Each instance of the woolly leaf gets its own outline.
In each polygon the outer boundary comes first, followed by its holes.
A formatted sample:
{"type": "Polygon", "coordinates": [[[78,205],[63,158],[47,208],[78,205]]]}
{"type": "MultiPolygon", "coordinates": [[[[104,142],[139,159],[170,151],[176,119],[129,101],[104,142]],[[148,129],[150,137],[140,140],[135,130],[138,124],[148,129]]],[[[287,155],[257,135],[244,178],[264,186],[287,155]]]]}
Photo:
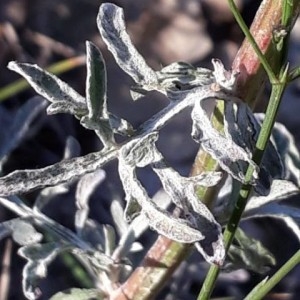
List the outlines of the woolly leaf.
{"type": "Polygon", "coordinates": [[[3,222],[0,225],[0,239],[2,239],[8,236],[8,235],[12,235],[13,240],[20,245],[25,246],[23,245],[28,245],[33,244],[40,241],[43,237],[42,234],[38,233],[35,229],[29,222],[29,221],[21,219],[22,218],[16,218],[11,220],[3,222]]]}
{"type": "Polygon", "coordinates": [[[101,169],[94,172],[84,175],[79,181],[77,185],[75,199],[76,197],[76,204],[77,210],[75,216],[75,226],[77,231],[80,235],[83,228],[87,219],[89,211],[89,206],[88,202],[91,195],[99,184],[103,182],[105,178],[105,172],[101,169]]]}
{"type": "Polygon", "coordinates": [[[59,112],[58,108],[61,103],[63,108],[62,112],[67,112],[78,115],[82,115],[86,112],[86,108],[85,99],[67,84],[58,78],[54,75],[47,72],[36,65],[27,64],[27,63],[10,62],[8,65],[8,68],[18,73],[24,77],[30,84],[34,88],[37,93],[44,97],[49,101],[56,104],[56,112],[59,112]]]}
{"type": "MultiPolygon", "coordinates": [[[[57,196],[68,192],[69,190],[69,185],[67,184],[61,184],[51,187],[44,188],[39,194],[35,201],[33,209],[39,211],[41,211],[53,198],[57,196]]],[[[69,159],[75,156],[78,156],[80,152],[80,146],[76,139],[70,136],[67,138],[64,155],[64,159],[69,159]]]]}
{"type": "Polygon", "coordinates": [[[193,227],[198,229],[204,237],[203,241],[199,242],[196,247],[208,262],[217,264],[221,266],[225,257],[225,252],[221,230],[221,226],[217,223],[209,210],[198,198],[195,192],[196,186],[212,186],[217,184],[221,178],[221,173],[216,172],[204,173],[194,177],[188,178],[181,177],[176,171],[166,165],[162,156],[160,161],[153,164],[153,169],[159,177],[162,183],[164,190],[168,193],[175,205],[176,205],[182,209],[185,216],[193,225],[193,227]]]}
{"type": "Polygon", "coordinates": [[[105,242],[105,251],[104,251],[107,256],[111,256],[116,246],[116,236],[115,231],[113,227],[107,224],[108,225],[103,225],[103,229],[105,242]]]}
{"type": "Polygon", "coordinates": [[[38,299],[41,294],[41,292],[38,287],[39,280],[47,276],[47,268],[50,263],[54,260],[59,253],[64,250],[63,245],[56,243],[53,242],[45,244],[37,244],[23,247],[18,250],[18,254],[23,257],[28,261],[23,270],[23,279],[22,281],[23,291],[26,298],[31,300],[38,299]]]}
{"type": "Polygon", "coordinates": [[[121,135],[130,136],[134,134],[134,130],[131,124],[126,120],[114,115],[111,113],[109,113],[109,120],[114,132],[121,135]]]}
{"type": "Polygon", "coordinates": [[[5,176],[0,178],[0,195],[3,196],[18,194],[28,192],[41,187],[51,186],[68,182],[70,182],[85,174],[92,172],[101,167],[114,158],[116,151],[112,150],[112,151],[103,150],[103,151],[91,153],[85,156],[62,161],[47,167],[39,169],[15,171],[5,176]]]}
{"type": "Polygon", "coordinates": [[[194,88],[200,86],[209,85],[213,83],[215,79],[211,70],[204,68],[196,68],[190,64],[183,62],[175,62],[161,69],[160,71],[156,72],[159,81],[160,87],[168,91],[182,91],[194,88]]]}
{"type": "Polygon", "coordinates": [[[157,152],[153,147],[154,143],[158,138],[158,132],[153,132],[148,134],[132,140],[122,147],[121,152],[122,157],[126,160],[126,164],[132,166],[143,167],[161,158],[157,156],[157,152]]]}
{"type": "Polygon", "coordinates": [[[72,288],[60,292],[51,297],[49,300],[104,300],[105,296],[102,292],[97,289],[84,289],[76,288],[72,288]]]}
{"type": "Polygon", "coordinates": [[[7,222],[11,224],[9,226],[12,231],[12,237],[17,244],[21,245],[28,245],[33,244],[42,240],[43,237],[42,234],[38,233],[32,225],[28,221],[20,219],[13,219],[15,220],[7,221],[7,222]]]}
{"type": "Polygon", "coordinates": [[[251,156],[253,155],[234,142],[232,138],[227,137],[215,129],[212,125],[207,114],[201,106],[201,101],[195,103],[192,113],[193,124],[192,135],[195,141],[200,143],[204,150],[210,154],[213,158],[217,160],[221,168],[223,169],[234,178],[241,182],[245,183],[244,171],[245,171],[248,164],[251,164],[254,168],[253,178],[251,183],[255,185],[255,181],[258,177],[259,167],[252,161],[251,156]]]}
{"type": "MultiPolygon", "coordinates": [[[[156,136],[153,134],[148,134],[139,141],[133,141],[132,144],[129,143],[122,147],[119,160],[119,171],[126,195],[127,201],[133,201],[138,203],[141,208],[141,213],[149,221],[149,226],[159,233],[179,242],[190,243],[197,242],[208,238],[204,235],[202,231],[205,227],[209,229],[210,236],[217,235],[216,239],[209,239],[210,244],[203,247],[198,244],[198,249],[210,263],[222,264],[225,253],[221,235],[221,228],[214,220],[208,209],[198,200],[194,193],[194,189],[195,179],[191,179],[192,184],[190,185],[188,195],[186,193],[186,188],[182,185],[188,183],[188,178],[185,183],[179,181],[179,175],[174,171],[170,171],[166,166],[162,166],[162,156],[155,147],[156,136]],[[154,169],[162,180],[163,186],[166,188],[174,202],[180,207],[184,209],[184,213],[188,215],[187,219],[177,218],[159,208],[149,197],[137,178],[134,170],[135,166],[144,166],[148,164],[153,164],[154,169]],[[214,247],[213,253],[205,251],[209,247],[214,247]],[[168,184],[170,184],[175,177],[175,183],[169,188],[168,184]],[[191,195],[195,200],[188,199],[191,195]],[[193,202],[191,206],[189,200],[193,202]],[[189,209],[192,205],[193,209],[189,209]]],[[[204,176],[201,178],[205,185],[213,185],[220,180],[220,174],[216,174],[215,179],[211,173],[211,178],[205,182],[204,176]]],[[[201,185],[200,175],[197,179],[201,185]]]]}
{"type": "Polygon", "coordinates": [[[146,63],[143,57],[138,52],[132,43],[128,34],[127,35],[124,19],[123,9],[111,3],[103,3],[100,7],[97,19],[97,24],[102,37],[119,66],[138,84],[150,87],[157,84],[157,77],[155,73],[146,63]]]}
{"type": "Polygon", "coordinates": [[[299,187],[296,186],[293,182],[285,180],[273,180],[273,181],[270,192],[267,196],[260,196],[254,195],[250,198],[248,202],[245,210],[245,214],[247,214],[251,212],[251,210],[259,209],[263,206],[269,203],[273,202],[277,202],[299,193],[300,191],[299,187]]]}
{"type": "Polygon", "coordinates": [[[134,171],[134,168],[127,164],[125,160],[121,156],[119,159],[119,172],[120,176],[125,192],[127,201],[131,201],[132,198],[141,206],[141,213],[145,216],[149,223],[149,226],[155,230],[159,233],[177,241],[188,243],[191,243],[203,239],[203,235],[198,230],[189,226],[191,225],[189,221],[173,217],[169,213],[162,210],[155,205],[148,196],[147,193],[138,180],[134,171]]]}

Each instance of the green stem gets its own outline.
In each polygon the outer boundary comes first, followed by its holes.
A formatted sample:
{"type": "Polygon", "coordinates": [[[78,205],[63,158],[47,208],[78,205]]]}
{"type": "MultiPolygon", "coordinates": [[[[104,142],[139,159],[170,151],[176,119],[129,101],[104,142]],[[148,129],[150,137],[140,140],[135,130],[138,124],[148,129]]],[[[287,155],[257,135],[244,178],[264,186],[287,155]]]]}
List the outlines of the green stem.
{"type": "MultiPolygon", "coordinates": [[[[269,140],[283,93],[286,85],[287,71],[282,74],[281,84],[273,85],[269,103],[266,114],[256,145],[256,149],[253,156],[253,161],[259,165],[263,157],[263,154],[269,140]]],[[[236,203],[235,208],[224,231],[224,243],[226,251],[227,252],[233,240],[235,233],[248,200],[253,187],[245,183],[241,188],[238,199],[236,203]]],[[[218,276],[220,271],[219,267],[215,266],[211,266],[198,297],[197,300],[205,300],[210,298],[218,276]]],[[[254,169],[249,165],[245,177],[246,182],[250,182],[254,169]]]]}
{"type": "Polygon", "coordinates": [[[269,63],[257,44],[244,21],[238,9],[233,0],[228,0],[229,6],[236,20],[247,39],[250,43],[259,59],[265,70],[268,76],[271,83],[273,83],[277,82],[277,78],[271,67],[269,63]]]}
{"type": "Polygon", "coordinates": [[[268,292],[270,292],[273,287],[281,281],[283,277],[284,277],[296,266],[300,263],[300,250],[298,250],[277,272],[268,280],[267,281],[260,284],[256,287],[249,293],[245,299],[246,300],[257,300],[264,299],[268,292]]]}

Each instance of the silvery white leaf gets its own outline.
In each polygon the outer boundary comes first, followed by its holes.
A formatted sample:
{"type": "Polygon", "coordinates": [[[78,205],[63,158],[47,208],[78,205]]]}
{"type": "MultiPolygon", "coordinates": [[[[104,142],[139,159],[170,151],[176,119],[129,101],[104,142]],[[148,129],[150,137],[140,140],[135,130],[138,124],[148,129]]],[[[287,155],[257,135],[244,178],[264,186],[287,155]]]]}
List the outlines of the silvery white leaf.
{"type": "Polygon", "coordinates": [[[78,107],[78,105],[73,103],[63,101],[59,101],[57,102],[51,103],[47,108],[46,110],[48,115],[58,114],[63,113],[65,113],[73,115],[78,119],[80,119],[88,113],[87,108],[83,106],[82,107],[78,107]]]}
{"type": "Polygon", "coordinates": [[[166,236],[166,237],[181,243],[192,243],[196,242],[205,238],[205,236],[188,220],[180,218],[176,218],[166,211],[161,210],[161,209],[152,203],[150,199],[142,207],[142,213],[147,219],[149,223],[150,228],[156,231],[160,234],[166,236]]]}
{"type": "Polygon", "coordinates": [[[21,200],[19,197],[15,196],[9,196],[7,197],[0,197],[0,201],[1,205],[2,205],[21,217],[26,217],[30,216],[29,212],[31,211],[21,200]]]}
{"type": "Polygon", "coordinates": [[[119,235],[121,236],[127,231],[128,227],[128,225],[124,219],[124,211],[119,199],[113,199],[111,203],[110,210],[114,223],[114,224],[119,235]]]}
{"type": "Polygon", "coordinates": [[[124,19],[123,9],[111,3],[105,3],[100,6],[97,23],[100,33],[108,48],[113,55],[118,64],[127,74],[131,76],[136,83],[148,86],[157,85],[157,77],[155,73],[146,63],[143,57],[138,52],[132,43],[130,38],[126,31],[124,19]]]}
{"type": "Polygon", "coordinates": [[[171,101],[168,106],[167,106],[142,124],[137,131],[138,134],[144,134],[149,133],[154,131],[158,131],[168,123],[171,119],[182,111],[186,108],[194,106],[198,102],[210,98],[220,97],[223,99],[228,99],[228,95],[227,95],[221,91],[216,91],[209,86],[200,86],[188,91],[177,92],[169,93],[168,96],[169,100],[171,101]]]}
{"type": "Polygon", "coordinates": [[[24,104],[20,107],[13,118],[13,120],[8,126],[2,127],[3,133],[3,138],[0,143],[0,160],[6,155],[8,154],[16,148],[24,138],[29,129],[30,124],[34,119],[46,106],[46,101],[39,97],[35,97],[30,99],[24,104]]]}
{"type": "Polygon", "coordinates": [[[113,227],[107,224],[105,225],[103,225],[103,229],[105,242],[105,249],[104,253],[108,256],[110,257],[112,254],[116,246],[116,236],[115,231],[113,227]]]}
{"type": "Polygon", "coordinates": [[[216,222],[210,212],[204,204],[200,201],[196,195],[195,190],[196,186],[205,186],[207,187],[216,185],[220,180],[223,175],[219,172],[211,172],[203,173],[199,175],[193,177],[187,178],[182,177],[176,171],[169,167],[168,167],[161,154],[160,154],[156,148],[157,153],[156,156],[160,158],[160,160],[152,164],[154,170],[159,177],[162,183],[164,190],[168,193],[172,200],[174,204],[183,209],[186,214],[192,213],[189,206],[192,205],[193,211],[211,222],[216,222]]]}
{"type": "Polygon", "coordinates": [[[222,265],[225,258],[225,251],[222,234],[222,229],[206,206],[201,201],[197,196],[195,190],[196,186],[212,186],[218,183],[221,178],[221,173],[218,172],[204,173],[194,177],[188,178],[181,177],[176,171],[166,165],[162,157],[160,161],[153,164],[153,169],[159,177],[162,183],[164,189],[170,196],[172,200],[178,207],[182,208],[186,218],[190,223],[193,228],[197,228],[204,238],[197,242],[195,245],[197,249],[209,263],[220,265],[222,265]]]}
{"type": "MultiPolygon", "coordinates": [[[[259,210],[270,203],[278,202],[288,198],[300,192],[298,187],[292,182],[286,180],[282,180],[274,179],[272,183],[269,194],[266,196],[261,196],[253,193],[248,201],[243,217],[244,218],[251,216],[255,217],[257,210],[259,210]]],[[[228,177],[225,182],[219,193],[215,206],[213,208],[213,214],[216,218],[221,224],[225,224],[230,216],[234,208],[235,203],[230,199],[237,199],[231,196],[239,191],[240,186],[229,177],[228,177]]]]}
{"type": "Polygon", "coordinates": [[[157,231],[157,232],[177,241],[187,243],[191,243],[200,240],[204,238],[202,234],[196,229],[191,227],[190,222],[186,220],[174,217],[167,212],[165,212],[154,204],[148,196],[147,193],[138,180],[135,173],[134,168],[127,164],[125,160],[121,156],[119,159],[119,170],[120,178],[122,182],[126,196],[126,200],[135,199],[142,208],[141,212],[147,219],[151,228],[157,231]]]}
{"type": "Polygon", "coordinates": [[[78,233],[80,234],[84,226],[88,216],[89,210],[89,200],[91,195],[99,184],[100,184],[105,180],[106,174],[104,170],[100,169],[92,173],[87,174],[82,177],[79,181],[77,185],[75,196],[76,202],[76,206],[77,210],[75,216],[75,226],[78,233]]]}
{"type": "Polygon", "coordinates": [[[126,120],[118,117],[113,114],[109,113],[109,121],[115,133],[127,136],[129,136],[133,135],[134,131],[134,130],[131,124],[126,120]]]}
{"type": "Polygon", "coordinates": [[[96,300],[105,300],[105,294],[103,293],[98,289],[89,289],[75,288],[71,288],[57,293],[48,300],[96,300]]]}
{"type": "Polygon", "coordinates": [[[148,224],[147,220],[142,216],[144,215],[138,215],[132,222],[128,228],[126,232],[124,232],[122,236],[120,238],[118,245],[113,254],[113,257],[118,259],[119,260],[123,257],[127,256],[129,252],[136,252],[142,250],[143,247],[139,243],[135,242],[140,232],[139,230],[144,230],[148,229],[148,224]],[[142,226],[142,228],[136,227],[140,225],[142,226]]]}
{"type": "Polygon", "coordinates": [[[160,85],[160,89],[164,88],[164,89],[168,90],[181,91],[190,89],[201,86],[208,85],[212,84],[215,80],[213,73],[211,70],[203,68],[196,68],[190,64],[183,62],[175,62],[161,69],[160,71],[156,72],[160,85]]]}
{"type": "Polygon", "coordinates": [[[12,237],[17,244],[22,245],[28,245],[36,243],[40,241],[44,237],[40,233],[36,231],[34,227],[28,222],[30,221],[23,220],[18,218],[13,220],[9,221],[6,222],[12,232],[12,237]]]}
{"type": "Polygon", "coordinates": [[[239,72],[235,71],[227,71],[224,67],[223,63],[218,59],[213,59],[212,62],[214,68],[214,72],[213,73],[217,84],[224,89],[230,91],[230,92],[234,92],[235,90],[237,79],[238,74],[239,76],[239,72]]]}
{"type": "Polygon", "coordinates": [[[250,198],[248,202],[245,210],[245,214],[251,213],[252,210],[260,209],[263,206],[271,202],[277,202],[281,200],[286,199],[291,196],[300,193],[300,189],[293,182],[285,180],[279,180],[275,179],[272,183],[270,193],[266,196],[260,196],[254,195],[250,198]]]}
{"type": "Polygon", "coordinates": [[[163,209],[167,209],[170,205],[172,203],[172,199],[171,198],[166,192],[163,188],[161,188],[153,195],[152,200],[155,203],[161,208],[163,209]]]}
{"type": "Polygon", "coordinates": [[[154,144],[158,138],[158,132],[152,132],[148,134],[134,139],[130,141],[121,148],[120,154],[129,166],[143,167],[161,158],[156,156],[157,152],[158,151],[154,151],[154,144]]]}
{"type": "Polygon", "coordinates": [[[141,87],[137,86],[133,86],[134,87],[131,87],[130,91],[131,99],[132,97],[133,101],[137,101],[138,100],[147,94],[148,91],[144,89],[141,87]]]}
{"type": "Polygon", "coordinates": [[[56,257],[63,249],[62,245],[53,242],[53,243],[42,244],[38,244],[27,246],[22,247],[18,250],[18,254],[28,260],[28,261],[23,270],[23,278],[22,283],[24,295],[25,295],[27,299],[33,300],[38,299],[41,294],[41,292],[38,287],[38,281],[43,278],[47,276],[47,267],[56,257]]]}
{"type": "Polygon", "coordinates": [[[42,211],[45,206],[55,197],[66,193],[69,191],[69,187],[67,185],[63,184],[59,185],[58,185],[51,187],[47,187],[42,190],[39,194],[35,201],[33,209],[35,210],[42,211]]]}
{"type": "Polygon", "coordinates": [[[72,114],[78,110],[79,116],[86,108],[85,99],[74,90],[68,85],[64,82],[55,76],[42,69],[36,65],[27,64],[25,63],[11,62],[8,64],[8,68],[18,73],[24,77],[30,84],[34,88],[37,93],[44,97],[51,102],[56,103],[54,102],[61,103],[68,109],[69,105],[71,110],[72,114]]]}
{"type": "Polygon", "coordinates": [[[62,161],[47,167],[39,169],[15,171],[5,176],[0,178],[0,195],[3,196],[18,194],[28,192],[40,187],[51,186],[68,182],[70,182],[85,174],[92,172],[100,168],[109,161],[115,158],[117,150],[103,150],[103,151],[91,153],[85,156],[62,161]]]}
{"type": "Polygon", "coordinates": [[[138,242],[134,242],[131,246],[130,250],[129,251],[129,252],[134,253],[142,251],[144,248],[142,244],[138,242]]]}
{"type": "MultiPolygon", "coordinates": [[[[142,251],[142,246],[138,243],[134,241],[143,234],[149,227],[147,219],[142,215],[140,214],[133,219],[129,226],[124,220],[123,228],[127,228],[122,234],[117,248],[116,248],[114,256],[121,257],[126,257],[129,252],[133,252],[142,251]]],[[[161,189],[153,196],[152,200],[156,205],[162,209],[167,209],[167,208],[171,202],[171,198],[167,195],[163,189],[161,189]]]]}
{"type": "MultiPolygon", "coordinates": [[[[41,210],[55,197],[59,195],[67,193],[69,190],[69,185],[67,184],[61,184],[51,187],[47,187],[42,190],[39,194],[35,201],[33,208],[33,210],[43,211],[41,210]]],[[[77,140],[71,136],[70,135],[67,139],[64,154],[64,159],[69,159],[75,156],[78,156],[80,152],[80,146],[77,140]]]]}
{"type": "Polygon", "coordinates": [[[210,154],[213,158],[217,160],[221,167],[234,178],[241,182],[245,183],[244,173],[248,164],[252,165],[254,169],[252,183],[253,185],[258,177],[258,166],[252,161],[251,157],[252,155],[234,142],[230,137],[224,135],[216,130],[211,123],[208,116],[201,105],[201,101],[195,103],[192,113],[193,124],[192,135],[195,141],[200,143],[204,150],[210,154]]]}

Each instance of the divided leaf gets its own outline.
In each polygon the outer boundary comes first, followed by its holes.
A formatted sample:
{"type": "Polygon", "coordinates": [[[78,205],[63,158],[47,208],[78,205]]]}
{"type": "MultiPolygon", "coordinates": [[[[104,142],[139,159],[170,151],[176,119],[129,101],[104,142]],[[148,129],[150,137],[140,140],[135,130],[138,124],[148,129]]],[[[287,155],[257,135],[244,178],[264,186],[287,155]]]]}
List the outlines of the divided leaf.
{"type": "Polygon", "coordinates": [[[158,136],[154,133],[150,133],[139,140],[133,140],[122,147],[120,151],[119,164],[119,174],[125,190],[128,205],[135,203],[139,205],[141,214],[148,220],[149,226],[159,233],[179,242],[188,243],[195,243],[204,240],[202,244],[198,243],[197,248],[203,255],[208,262],[222,265],[224,259],[225,253],[222,239],[221,228],[207,208],[197,197],[195,193],[195,185],[213,186],[221,179],[220,173],[210,174],[205,174],[192,178],[187,178],[183,179],[178,173],[170,168],[165,164],[162,156],[155,146],[155,142],[158,136]],[[154,170],[159,176],[166,191],[177,206],[183,209],[185,215],[185,219],[172,216],[169,212],[161,210],[148,196],[147,193],[138,180],[135,173],[135,169],[138,165],[142,167],[151,164],[154,170]]]}

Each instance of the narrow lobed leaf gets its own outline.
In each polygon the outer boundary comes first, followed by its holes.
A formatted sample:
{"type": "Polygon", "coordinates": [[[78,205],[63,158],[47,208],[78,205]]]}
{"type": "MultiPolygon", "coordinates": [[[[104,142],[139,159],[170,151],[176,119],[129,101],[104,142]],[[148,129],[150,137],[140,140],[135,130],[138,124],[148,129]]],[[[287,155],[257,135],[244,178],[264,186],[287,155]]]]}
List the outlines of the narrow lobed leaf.
{"type": "Polygon", "coordinates": [[[75,226],[78,233],[80,234],[85,224],[88,217],[89,209],[89,200],[91,195],[99,184],[101,184],[105,179],[106,174],[101,168],[92,173],[87,174],[82,177],[79,181],[77,185],[75,197],[77,210],[75,216],[75,226]]]}
{"type": "Polygon", "coordinates": [[[87,106],[89,113],[89,118],[97,120],[103,118],[107,118],[106,91],[107,86],[106,69],[104,60],[100,51],[93,43],[86,41],[87,59],[87,67],[86,90],[86,100],[87,106]]]}
{"type": "Polygon", "coordinates": [[[85,174],[92,172],[100,168],[109,161],[115,158],[116,152],[115,150],[106,151],[94,152],[82,157],[65,160],[44,168],[31,170],[25,170],[15,171],[5,176],[0,178],[0,195],[3,196],[19,194],[31,191],[38,188],[60,184],[74,180],[85,174]]]}
{"type": "Polygon", "coordinates": [[[241,182],[246,183],[244,175],[248,164],[252,165],[254,169],[253,177],[251,182],[253,185],[258,177],[259,168],[251,159],[251,154],[240,146],[236,144],[232,138],[229,138],[216,130],[212,125],[207,114],[202,107],[200,101],[195,104],[192,114],[193,123],[192,136],[196,142],[199,142],[205,151],[209,153],[213,158],[217,160],[221,168],[223,169],[234,178],[241,182]]]}
{"type": "Polygon", "coordinates": [[[58,78],[54,75],[47,72],[36,65],[29,64],[25,63],[11,62],[8,64],[8,68],[18,73],[24,77],[30,84],[34,88],[37,93],[44,97],[49,101],[58,105],[62,104],[64,108],[65,112],[69,112],[78,114],[82,114],[86,109],[85,99],[67,84],[58,78]]]}
{"type": "Polygon", "coordinates": [[[114,57],[119,66],[138,84],[144,85],[149,87],[157,85],[158,80],[155,73],[146,63],[143,57],[138,52],[132,43],[130,38],[126,31],[124,19],[123,9],[111,3],[105,3],[100,6],[97,23],[100,33],[108,48],[114,57]]]}

